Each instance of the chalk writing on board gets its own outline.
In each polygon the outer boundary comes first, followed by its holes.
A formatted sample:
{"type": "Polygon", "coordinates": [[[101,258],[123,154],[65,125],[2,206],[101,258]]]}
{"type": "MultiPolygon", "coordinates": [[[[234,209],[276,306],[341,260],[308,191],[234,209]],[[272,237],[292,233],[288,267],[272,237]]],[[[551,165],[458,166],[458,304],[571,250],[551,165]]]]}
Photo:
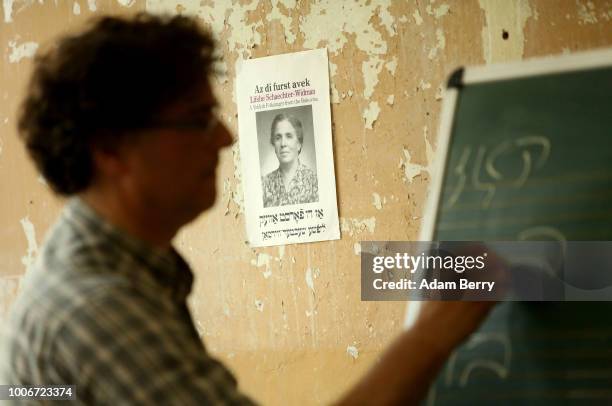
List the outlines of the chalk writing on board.
{"type": "Polygon", "coordinates": [[[548,239],[561,242],[565,242],[567,240],[564,234],[556,228],[549,226],[537,226],[535,227],[531,227],[520,232],[517,236],[517,240],[521,241],[526,240],[544,240],[548,239]]]}
{"type": "Polygon", "coordinates": [[[450,174],[456,177],[456,185],[445,203],[446,209],[454,206],[465,189],[469,179],[471,185],[474,189],[485,192],[480,206],[485,209],[489,207],[495,195],[497,188],[501,185],[519,189],[524,185],[534,171],[543,167],[546,163],[550,155],[551,147],[550,141],[547,137],[539,135],[529,135],[510,140],[505,140],[491,148],[481,145],[476,149],[476,153],[472,154],[474,147],[467,145],[463,149],[456,165],[450,170],[450,174]],[[519,174],[512,177],[508,174],[504,174],[499,167],[499,160],[505,156],[519,154],[522,164],[519,174]],[[468,175],[468,167],[473,156],[470,175],[468,175]],[[538,150],[534,152],[534,146],[538,150]]]}
{"type": "Polygon", "coordinates": [[[474,350],[481,346],[486,346],[491,349],[491,344],[498,344],[493,347],[497,350],[490,354],[491,358],[486,359],[482,358],[468,359],[463,367],[458,367],[458,353],[456,352],[449,358],[444,381],[447,386],[451,386],[457,383],[460,387],[464,387],[468,384],[470,376],[475,370],[481,369],[490,370],[501,379],[506,379],[509,374],[512,355],[512,350],[509,338],[506,334],[495,332],[475,333],[466,344],[465,350],[474,350]]]}
{"type": "Polygon", "coordinates": [[[516,187],[520,187],[524,184],[532,169],[531,151],[525,148],[536,146],[541,147],[540,155],[535,165],[535,168],[541,168],[546,162],[550,154],[551,145],[549,139],[543,136],[533,135],[519,138],[512,141],[504,141],[490,151],[485,164],[487,173],[493,178],[497,180],[503,180],[503,175],[496,169],[495,162],[498,157],[506,153],[512,153],[516,148],[520,148],[521,156],[524,164],[521,173],[513,182],[516,187]]]}
{"type": "Polygon", "coordinates": [[[471,152],[471,148],[467,145],[462,151],[461,156],[457,165],[453,168],[452,173],[457,176],[457,185],[451,194],[446,204],[449,208],[454,206],[462,192],[465,186],[467,177],[466,173],[466,166],[469,160],[471,152]]]}
{"type": "Polygon", "coordinates": [[[482,208],[488,208],[494,196],[496,189],[495,182],[484,182],[480,180],[480,175],[483,162],[486,152],[487,152],[486,147],[481,146],[478,148],[478,152],[475,165],[473,166],[472,175],[472,186],[477,190],[486,191],[485,197],[483,199],[482,204],[482,208]]]}
{"type": "MultiPolygon", "coordinates": [[[[567,239],[563,233],[556,228],[549,226],[534,226],[526,229],[517,234],[517,240],[522,241],[526,240],[543,241],[557,241],[559,249],[558,254],[553,257],[563,260],[567,255],[567,239]]],[[[557,273],[562,269],[561,264],[553,264],[547,263],[545,264],[539,264],[538,268],[547,274],[552,277],[560,277],[563,281],[563,276],[557,273]]]]}

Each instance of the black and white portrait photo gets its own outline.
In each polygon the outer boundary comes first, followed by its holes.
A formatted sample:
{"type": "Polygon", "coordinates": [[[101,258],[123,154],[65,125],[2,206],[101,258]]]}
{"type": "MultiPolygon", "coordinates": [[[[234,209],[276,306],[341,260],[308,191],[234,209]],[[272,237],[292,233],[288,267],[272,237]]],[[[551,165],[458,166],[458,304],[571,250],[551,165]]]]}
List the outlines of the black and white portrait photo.
{"type": "Polygon", "coordinates": [[[264,111],[256,113],[259,155],[261,175],[263,207],[271,207],[318,202],[319,198],[314,133],[313,128],[312,105],[301,106],[264,111]]]}
{"type": "Polygon", "coordinates": [[[240,172],[234,172],[241,180],[247,239],[250,247],[259,247],[340,239],[340,233],[336,190],[332,136],[329,76],[329,62],[326,48],[315,49],[237,61],[236,88],[238,115],[239,151],[234,151],[234,163],[240,162],[240,172]]]}

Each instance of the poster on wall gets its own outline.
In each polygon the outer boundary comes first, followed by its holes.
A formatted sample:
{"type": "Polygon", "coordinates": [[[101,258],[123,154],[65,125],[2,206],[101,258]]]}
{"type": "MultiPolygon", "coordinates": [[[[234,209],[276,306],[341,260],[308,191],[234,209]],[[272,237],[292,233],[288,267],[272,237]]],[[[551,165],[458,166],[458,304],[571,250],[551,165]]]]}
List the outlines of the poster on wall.
{"type": "Polygon", "coordinates": [[[326,49],[313,50],[239,61],[237,65],[236,98],[238,109],[240,154],[241,158],[247,238],[251,246],[256,247],[339,239],[340,234],[337,208],[332,141],[329,92],[328,59],[326,49]]]}

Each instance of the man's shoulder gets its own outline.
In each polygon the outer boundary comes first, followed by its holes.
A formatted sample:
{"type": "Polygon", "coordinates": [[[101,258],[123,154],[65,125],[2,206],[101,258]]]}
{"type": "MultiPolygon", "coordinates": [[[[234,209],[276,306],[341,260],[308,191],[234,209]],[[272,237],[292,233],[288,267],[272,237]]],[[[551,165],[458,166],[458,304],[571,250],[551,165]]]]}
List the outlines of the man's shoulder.
{"type": "Polygon", "coordinates": [[[9,316],[10,327],[25,330],[57,329],[67,321],[71,320],[75,312],[84,311],[97,302],[104,301],[106,297],[118,296],[134,296],[134,292],[127,279],[117,275],[110,275],[96,272],[95,267],[91,265],[79,267],[79,261],[65,262],[58,258],[53,258],[56,262],[49,266],[44,261],[40,261],[35,268],[28,272],[22,279],[22,287],[15,302],[12,307],[9,316]]]}
{"type": "Polygon", "coordinates": [[[117,267],[117,261],[110,250],[108,255],[103,255],[103,242],[96,242],[94,236],[86,237],[74,227],[66,217],[62,216],[49,232],[41,249],[36,261],[21,279],[19,293],[9,312],[9,328],[32,331],[53,331],[72,317],[72,313],[84,309],[94,301],[109,295],[132,295],[129,279],[119,273],[106,271],[117,267]]]}
{"type": "Polygon", "coordinates": [[[125,289],[129,285],[127,279],[120,274],[106,271],[117,266],[118,260],[110,249],[106,254],[103,246],[85,240],[68,227],[61,225],[52,230],[42,247],[39,255],[32,268],[28,270],[23,278],[23,286],[20,298],[29,299],[35,303],[39,302],[43,303],[48,307],[60,306],[64,307],[77,306],[82,302],[93,296],[103,294],[108,291],[125,289]]]}
{"type": "MultiPolygon", "coordinates": [[[[40,376],[45,379],[51,379],[50,370],[56,367],[50,360],[57,356],[57,347],[61,344],[64,331],[83,324],[80,320],[89,320],[95,324],[102,313],[102,304],[108,302],[109,298],[116,300],[122,297],[128,297],[134,301],[138,301],[126,281],[119,278],[100,278],[91,273],[80,275],[69,267],[61,272],[50,272],[41,265],[29,271],[22,279],[22,287],[6,318],[0,342],[0,360],[4,362],[10,359],[10,365],[16,365],[15,368],[0,365],[0,375],[17,383],[40,376]]],[[[125,311],[118,308],[115,312],[125,311]]],[[[114,311],[107,308],[108,313],[114,311]]]]}

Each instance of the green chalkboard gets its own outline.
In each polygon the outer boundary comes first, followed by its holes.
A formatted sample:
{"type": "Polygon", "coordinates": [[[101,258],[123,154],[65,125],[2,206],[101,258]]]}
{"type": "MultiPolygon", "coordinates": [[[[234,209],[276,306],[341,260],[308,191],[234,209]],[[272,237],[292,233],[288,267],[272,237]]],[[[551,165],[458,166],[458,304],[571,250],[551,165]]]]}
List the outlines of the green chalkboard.
{"type": "MultiPolygon", "coordinates": [[[[533,69],[534,63],[525,65],[536,73],[526,74],[520,64],[514,67],[511,74],[465,80],[470,74],[469,70],[455,72],[448,85],[453,95],[445,162],[439,184],[432,240],[561,240],[612,241],[612,54],[608,51],[599,55],[598,62],[591,67],[576,57],[559,63],[571,67],[560,69],[549,62],[543,64],[553,69],[533,69]]],[[[612,302],[521,303],[509,302],[498,305],[478,332],[452,355],[431,390],[425,403],[429,405],[612,405],[612,302]]]]}
{"type": "Polygon", "coordinates": [[[563,236],[567,240],[612,240],[612,67],[587,71],[571,72],[466,85],[459,91],[444,187],[442,193],[436,230],[438,239],[458,240],[475,239],[515,240],[525,236],[534,237],[539,231],[552,236],[563,236]]]}

